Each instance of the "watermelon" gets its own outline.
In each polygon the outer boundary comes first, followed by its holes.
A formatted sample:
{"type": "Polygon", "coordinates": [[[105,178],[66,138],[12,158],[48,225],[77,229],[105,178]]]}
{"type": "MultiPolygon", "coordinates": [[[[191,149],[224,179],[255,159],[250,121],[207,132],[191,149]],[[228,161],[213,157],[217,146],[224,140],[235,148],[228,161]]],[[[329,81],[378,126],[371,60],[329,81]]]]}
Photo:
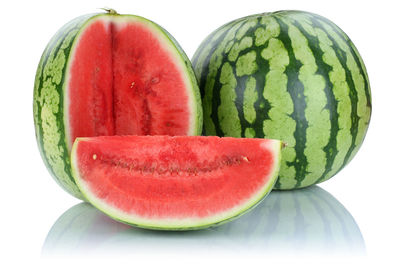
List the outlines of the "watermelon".
{"type": "Polygon", "coordinates": [[[111,11],[105,14],[91,14],[76,18],[61,28],[48,44],[41,58],[37,71],[34,89],[33,109],[37,142],[44,161],[56,181],[71,194],[82,199],[81,194],[72,177],[69,157],[72,145],[76,137],[86,137],[104,135],[195,135],[201,134],[202,114],[199,91],[190,61],[171,35],[157,24],[139,16],[123,15],[111,11]]]}
{"type": "Polygon", "coordinates": [[[251,211],[230,223],[198,231],[160,233],[145,231],[114,221],[88,203],[79,203],[67,210],[58,218],[49,231],[42,248],[42,254],[47,256],[83,254],[96,256],[113,254],[136,255],[165,253],[169,255],[176,253],[200,253],[213,251],[219,255],[224,252],[242,252],[276,256],[278,251],[288,256],[288,252],[304,256],[306,254],[314,256],[324,252],[336,257],[339,253],[365,253],[365,246],[362,233],[353,217],[345,207],[332,195],[318,186],[312,186],[304,189],[288,191],[272,191],[267,198],[251,211]]]}
{"type": "Polygon", "coordinates": [[[199,229],[226,222],[248,210],[263,199],[275,184],[279,169],[281,145],[281,141],[251,138],[228,138],[193,136],[104,136],[77,138],[71,152],[72,171],[75,181],[86,200],[112,218],[125,223],[144,228],[166,230],[180,230],[199,229]]]}
{"type": "Polygon", "coordinates": [[[204,133],[208,135],[267,138],[283,140],[288,146],[282,153],[282,163],[276,189],[290,189],[299,188],[322,182],[332,177],[346,165],[355,156],[363,141],[370,121],[371,111],[371,95],[367,71],[358,51],[347,35],[331,21],[319,15],[301,11],[278,11],[278,12],[258,14],[238,19],[222,26],[209,35],[198,48],[192,60],[200,88],[203,105],[204,119],[204,133]]]}

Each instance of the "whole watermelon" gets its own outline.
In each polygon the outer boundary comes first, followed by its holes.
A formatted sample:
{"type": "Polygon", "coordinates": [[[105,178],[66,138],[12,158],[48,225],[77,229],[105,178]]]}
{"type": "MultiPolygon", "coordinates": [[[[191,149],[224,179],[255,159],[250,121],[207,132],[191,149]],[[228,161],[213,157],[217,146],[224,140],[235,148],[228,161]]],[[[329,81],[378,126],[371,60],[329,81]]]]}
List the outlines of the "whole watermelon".
{"type": "Polygon", "coordinates": [[[283,151],[280,175],[275,189],[301,188],[327,180],[337,173],[354,157],[364,139],[371,116],[371,97],[369,81],[365,66],[356,48],[347,35],[331,21],[318,15],[301,11],[277,11],[279,12],[257,14],[235,20],[217,29],[206,38],[195,53],[193,60],[195,71],[200,87],[203,102],[204,122],[204,134],[211,135],[241,137],[262,137],[283,140],[289,146],[283,151]]]}

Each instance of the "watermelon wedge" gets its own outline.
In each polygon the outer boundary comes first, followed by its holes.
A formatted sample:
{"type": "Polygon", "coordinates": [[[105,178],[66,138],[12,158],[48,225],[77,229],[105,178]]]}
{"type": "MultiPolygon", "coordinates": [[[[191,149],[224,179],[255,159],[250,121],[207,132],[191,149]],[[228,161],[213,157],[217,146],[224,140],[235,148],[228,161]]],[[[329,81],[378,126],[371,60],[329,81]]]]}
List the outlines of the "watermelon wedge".
{"type": "Polygon", "coordinates": [[[190,61],[173,37],[159,25],[142,17],[131,15],[121,15],[111,11],[109,13],[84,15],[73,20],[61,28],[48,44],[38,66],[35,83],[33,105],[36,137],[43,160],[56,181],[67,191],[78,198],[83,198],[72,178],[70,162],[70,151],[76,137],[106,136],[113,135],[200,135],[202,126],[202,112],[199,90],[190,61]]]}
{"type": "Polygon", "coordinates": [[[111,217],[122,222],[144,228],[167,230],[183,230],[204,228],[225,222],[245,212],[263,199],[274,186],[279,169],[282,144],[279,140],[190,136],[106,136],[100,137],[76,138],[71,154],[72,171],[75,181],[86,200],[111,217]]]}

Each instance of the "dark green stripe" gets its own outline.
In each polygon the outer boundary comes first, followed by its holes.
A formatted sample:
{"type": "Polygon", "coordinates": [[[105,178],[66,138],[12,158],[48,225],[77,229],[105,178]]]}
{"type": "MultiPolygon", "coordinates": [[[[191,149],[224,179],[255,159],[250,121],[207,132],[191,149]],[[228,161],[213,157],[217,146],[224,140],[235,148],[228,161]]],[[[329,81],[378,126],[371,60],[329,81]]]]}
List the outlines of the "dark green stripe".
{"type": "Polygon", "coordinates": [[[70,162],[68,144],[67,146],[64,119],[64,111],[63,86],[65,77],[66,67],[68,63],[70,51],[80,27],[93,15],[86,15],[75,19],[61,28],[49,43],[44,52],[41,59],[43,67],[38,69],[35,83],[34,100],[34,106],[36,131],[38,146],[45,164],[52,175],[61,186],[76,197],[82,198],[72,176],[70,162]],[[45,82],[50,83],[59,96],[58,111],[52,115],[56,118],[55,125],[47,125],[56,128],[60,137],[57,144],[52,144],[53,148],[62,147],[63,152],[62,157],[64,162],[63,177],[58,177],[54,169],[53,165],[48,158],[52,156],[45,152],[44,135],[44,130],[42,118],[42,114],[44,105],[49,108],[52,106],[47,102],[52,100],[43,96],[43,89],[46,87],[45,82]],[[57,59],[59,54],[63,52],[65,61],[61,69],[54,69],[60,66],[59,62],[52,62],[57,59]],[[54,71],[61,78],[60,81],[55,81],[54,71]],[[67,176],[68,182],[64,180],[67,176]]]}
{"type": "MultiPolygon", "coordinates": [[[[211,58],[218,46],[217,45],[213,45],[211,50],[204,61],[202,66],[200,66],[201,73],[200,74],[196,72],[196,76],[199,84],[201,99],[204,99],[205,93],[205,87],[209,71],[210,61],[211,58]]],[[[197,70],[197,66],[199,57],[203,52],[204,48],[208,45],[210,40],[212,39],[214,35],[210,35],[202,44],[202,46],[198,51],[192,60],[193,67],[195,65],[197,70]]],[[[224,34],[222,34],[216,41],[217,43],[221,42],[226,35],[230,28],[228,26],[224,34]]]]}
{"type": "MultiPolygon", "coordinates": [[[[256,63],[258,66],[258,70],[254,74],[250,75],[255,78],[256,82],[256,91],[258,95],[258,99],[255,104],[257,107],[261,102],[267,102],[262,96],[263,88],[265,81],[265,76],[268,68],[264,68],[264,66],[262,65],[269,64],[261,57],[261,53],[264,47],[262,46],[257,47],[254,43],[254,33],[258,27],[265,27],[260,24],[261,17],[257,19],[257,25],[253,27],[248,29],[248,30],[243,37],[249,37],[253,39],[253,43],[252,47],[249,47],[240,51],[237,58],[239,58],[244,55],[252,51],[256,52],[256,63]]],[[[268,116],[268,111],[269,109],[265,112],[258,110],[256,120],[253,124],[249,123],[244,117],[244,112],[243,108],[244,104],[244,88],[246,87],[246,83],[249,76],[245,75],[241,77],[238,77],[235,71],[235,75],[237,80],[237,86],[235,89],[237,95],[236,104],[240,121],[242,125],[241,132],[241,136],[244,137],[246,128],[253,128],[255,131],[255,137],[264,137],[263,128],[263,120],[261,119],[262,115],[268,116]],[[258,127],[254,125],[258,123],[258,127]]],[[[269,103],[266,104],[264,103],[264,107],[269,107],[269,103]]]]}
{"type": "Polygon", "coordinates": [[[334,45],[332,47],[340,63],[345,71],[347,85],[349,86],[349,95],[351,103],[351,125],[350,132],[352,137],[352,141],[350,146],[346,154],[342,165],[336,173],[342,169],[347,163],[351,156],[352,152],[357,146],[355,144],[358,132],[358,126],[360,118],[357,113],[358,93],[353,80],[351,72],[348,68],[346,63],[347,61],[347,53],[341,49],[339,45],[335,39],[329,34],[318,19],[313,19],[312,22],[314,26],[319,28],[326,33],[328,37],[334,45]]]}
{"type": "MultiPolygon", "coordinates": [[[[209,115],[203,112],[205,116],[210,116],[210,119],[213,123],[215,128],[219,128],[219,133],[221,133],[221,130],[219,126],[219,121],[216,126],[214,121],[211,116],[213,112],[212,106],[216,98],[219,102],[221,97],[214,98],[216,93],[214,89],[215,86],[209,88],[206,86],[210,70],[209,68],[211,64],[210,63],[212,58],[215,54],[219,47],[230,31],[237,23],[245,23],[244,19],[239,21],[233,21],[221,27],[215,31],[204,41],[203,41],[201,49],[197,50],[193,58],[193,64],[195,69],[196,75],[199,85],[201,96],[203,103],[203,109],[204,109],[206,93],[208,94],[210,90],[212,94],[211,100],[211,114],[209,115]],[[212,48],[207,53],[207,57],[203,61],[201,66],[197,65],[200,63],[198,61],[200,56],[204,53],[204,50],[209,46],[212,48]],[[223,32],[216,40],[212,41],[215,35],[220,33],[222,30],[223,32]]],[[[219,80],[220,74],[222,68],[223,62],[222,62],[217,71],[216,76],[219,77],[214,77],[214,81],[219,84],[219,80]]],[[[207,127],[203,126],[203,134],[211,134],[206,132],[206,128],[207,127]]],[[[219,55],[219,56],[223,56],[223,52],[219,55]]],[[[208,117],[203,120],[207,121],[208,117]]]]}
{"type": "Polygon", "coordinates": [[[367,108],[368,106],[370,110],[372,108],[371,99],[370,87],[369,82],[368,75],[365,68],[364,64],[359,54],[355,49],[356,49],[353,43],[349,40],[351,52],[359,69],[364,81],[364,87],[366,98],[367,104],[367,108]]]}
{"type": "MultiPolygon", "coordinates": [[[[192,60],[192,65],[195,66],[195,69],[200,69],[202,73],[196,73],[199,85],[202,100],[204,98],[206,87],[205,87],[207,79],[209,72],[210,61],[215,52],[218,48],[221,43],[233,26],[238,23],[245,23],[242,20],[238,22],[233,21],[221,27],[215,31],[211,34],[209,36],[206,40],[204,40],[200,47],[196,52],[192,60]],[[203,50],[207,47],[217,33],[221,32],[219,31],[224,31],[217,40],[213,41],[212,47],[202,65],[200,68],[197,66],[199,57],[203,54],[203,50]]],[[[221,66],[224,64],[222,62],[221,66]]]]}
{"type": "MultiPolygon", "coordinates": [[[[39,78],[37,80],[39,83],[37,87],[38,93],[36,94],[40,97],[42,94],[44,74],[44,70],[47,64],[52,64],[48,62],[50,58],[52,59],[56,57],[64,43],[66,37],[72,32],[78,28],[74,27],[66,32],[59,32],[55,37],[54,41],[49,44],[42,56],[43,60],[43,67],[40,73],[37,74],[39,78]]],[[[65,135],[63,119],[63,104],[64,100],[63,97],[60,97],[58,117],[58,122],[62,128],[60,129],[61,139],[65,141],[58,144],[67,147],[65,140],[65,135]],[[62,123],[60,123],[60,118],[61,120],[62,123]]],[[[41,121],[42,104],[37,104],[38,112],[38,120],[36,124],[39,126],[39,132],[36,134],[41,137],[37,139],[40,143],[41,150],[44,146],[43,143],[43,129],[41,121]]],[[[62,79],[60,83],[56,88],[57,92],[61,95],[63,94],[62,86],[64,81],[65,73],[65,69],[68,62],[66,62],[64,66],[62,79]]],[[[74,37],[68,47],[65,51],[69,50],[64,54],[68,55],[73,42],[74,37]]],[[[52,168],[50,168],[51,172],[55,175],[52,168]]],[[[51,79],[53,77],[46,77],[47,79],[51,79]]],[[[45,162],[49,164],[46,157],[45,162]]],[[[66,158],[70,158],[68,154],[66,158]]],[[[43,148],[43,152],[45,155],[44,150],[43,148]]],[[[71,181],[73,181],[71,176],[71,181]]]]}
{"type": "Polygon", "coordinates": [[[257,111],[256,118],[255,122],[251,126],[255,131],[255,137],[264,137],[263,124],[265,120],[269,120],[270,118],[268,114],[271,108],[271,105],[268,100],[263,97],[264,87],[266,80],[266,75],[270,70],[268,61],[262,58],[261,54],[265,47],[265,46],[256,47],[255,45],[254,50],[257,52],[256,63],[259,67],[260,66],[258,71],[252,75],[256,80],[256,90],[258,94],[258,98],[254,105],[257,111]]]}
{"type": "MultiPolygon", "coordinates": [[[[245,49],[241,50],[237,58],[248,53],[252,51],[256,52],[256,63],[258,67],[257,71],[251,75],[256,81],[256,87],[255,91],[257,92],[258,96],[257,100],[254,105],[257,111],[255,123],[249,123],[244,117],[243,102],[244,104],[244,90],[248,76],[237,77],[235,73],[238,83],[236,88],[235,88],[237,96],[236,105],[242,126],[241,132],[241,136],[245,138],[245,132],[246,128],[251,128],[255,130],[255,137],[264,138],[263,125],[263,121],[269,119],[268,113],[270,109],[270,104],[263,96],[263,87],[264,89],[266,75],[269,71],[269,66],[268,61],[262,58],[261,54],[266,45],[256,46],[253,42],[253,46],[245,49]]],[[[258,20],[257,25],[249,29],[244,36],[252,38],[254,43],[255,30],[260,27],[264,28],[265,26],[260,23],[262,17],[259,17],[258,20]]]]}
{"type": "MultiPolygon", "coordinates": [[[[288,27],[278,16],[274,17],[281,27],[281,31],[278,37],[283,43],[288,52],[289,60],[289,64],[286,68],[285,73],[288,77],[287,90],[291,97],[294,105],[294,110],[290,117],[296,121],[296,128],[294,133],[294,137],[296,141],[294,148],[296,153],[296,157],[295,161],[286,163],[289,167],[293,166],[296,172],[295,177],[296,183],[295,188],[300,187],[307,174],[307,168],[308,162],[304,152],[306,145],[306,131],[308,127],[308,123],[305,116],[306,100],[304,94],[304,87],[298,76],[298,71],[302,65],[302,63],[296,59],[291,44],[292,42],[288,34],[288,27]]],[[[279,183],[277,187],[279,190],[279,183]]]]}
{"type": "MultiPolygon", "coordinates": [[[[220,56],[222,57],[222,61],[221,65],[216,74],[215,79],[214,85],[212,89],[212,107],[211,118],[215,126],[216,134],[218,136],[224,136],[224,134],[221,128],[221,127],[218,116],[218,108],[221,104],[220,89],[222,86],[220,79],[223,64],[227,62],[229,63],[228,56],[228,54],[223,51],[220,56]]],[[[232,24],[229,28],[223,35],[223,37],[225,37],[229,30],[235,25],[239,23],[243,24],[235,30],[235,36],[244,24],[245,24],[246,20],[240,20],[236,23],[232,24]]],[[[217,48],[218,46],[218,42],[215,46],[217,48]]],[[[200,88],[202,88],[202,85],[200,85],[200,88]]],[[[208,76],[208,72],[207,75],[205,76],[208,76]]],[[[206,89],[210,90],[209,88],[206,89]]]]}
{"type": "MultiPolygon", "coordinates": [[[[60,84],[55,87],[55,90],[60,94],[59,103],[59,110],[57,114],[54,115],[57,117],[57,128],[59,129],[60,137],[59,141],[57,145],[64,147],[64,152],[63,156],[65,160],[65,166],[64,170],[67,174],[71,182],[75,183],[70,170],[70,163],[68,149],[65,138],[64,113],[64,107],[63,109],[64,100],[62,96],[63,94],[63,86],[65,74],[65,69],[68,62],[67,60],[62,71],[63,75],[60,84]]],[[[74,28],[69,31],[62,37],[58,37],[61,41],[57,47],[50,46],[47,54],[45,55],[44,66],[47,64],[51,54],[54,50],[54,58],[56,57],[60,50],[67,35],[72,32],[76,28],[74,28]]],[[[39,121],[39,132],[38,134],[41,138],[38,139],[41,145],[44,155],[46,154],[44,150],[43,138],[43,127],[41,121],[39,121]]],[[[42,92],[43,87],[44,70],[42,70],[39,88],[39,95],[40,97],[42,92]]],[[[44,159],[48,166],[50,166],[49,170],[50,170],[54,177],[57,177],[52,167],[48,161],[47,157],[45,155],[44,159]]],[[[73,40],[68,47],[68,49],[64,50],[68,56],[71,45],[73,44],[73,40]]],[[[39,105],[38,113],[39,119],[43,107],[39,105]]],[[[45,77],[49,79],[53,77],[45,77]]]]}
{"type": "Polygon", "coordinates": [[[370,92],[368,75],[366,72],[364,65],[360,56],[350,38],[336,25],[327,19],[321,16],[316,16],[322,21],[323,21],[331,26],[333,30],[349,47],[349,49],[356,63],[362,77],[363,77],[364,83],[364,88],[367,101],[367,105],[370,109],[371,107],[371,96],[370,92]]]}
{"type": "Polygon", "coordinates": [[[329,74],[333,68],[324,62],[323,57],[324,52],[319,46],[319,41],[317,37],[312,35],[308,34],[301,24],[296,21],[293,23],[306,38],[308,39],[309,45],[315,59],[316,64],[318,68],[316,74],[323,76],[326,84],[324,90],[327,101],[327,105],[323,108],[329,111],[329,115],[331,127],[330,133],[329,140],[326,146],[322,149],[326,155],[326,162],[323,174],[317,179],[316,184],[323,180],[326,176],[332,169],[335,158],[338,153],[337,144],[337,140],[336,138],[339,131],[339,122],[338,120],[339,116],[337,108],[338,108],[338,102],[335,97],[333,91],[333,85],[330,79],[329,74]]]}

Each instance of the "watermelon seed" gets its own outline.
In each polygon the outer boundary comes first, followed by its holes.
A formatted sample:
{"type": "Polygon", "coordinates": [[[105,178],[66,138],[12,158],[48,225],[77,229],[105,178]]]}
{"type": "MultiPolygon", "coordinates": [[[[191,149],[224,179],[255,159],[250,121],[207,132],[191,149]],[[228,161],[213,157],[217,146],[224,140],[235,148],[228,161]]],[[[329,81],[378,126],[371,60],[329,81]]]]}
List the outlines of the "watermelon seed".
{"type": "Polygon", "coordinates": [[[242,157],[243,160],[247,162],[249,162],[249,159],[248,158],[244,156],[245,157],[242,157]]]}
{"type": "Polygon", "coordinates": [[[135,82],[132,82],[130,88],[133,88],[135,84],[135,82]]]}
{"type": "Polygon", "coordinates": [[[156,84],[160,81],[159,77],[154,77],[151,79],[151,83],[156,84]]]}
{"type": "Polygon", "coordinates": [[[94,161],[95,160],[97,159],[97,155],[95,154],[94,153],[92,157],[94,161]]]}

